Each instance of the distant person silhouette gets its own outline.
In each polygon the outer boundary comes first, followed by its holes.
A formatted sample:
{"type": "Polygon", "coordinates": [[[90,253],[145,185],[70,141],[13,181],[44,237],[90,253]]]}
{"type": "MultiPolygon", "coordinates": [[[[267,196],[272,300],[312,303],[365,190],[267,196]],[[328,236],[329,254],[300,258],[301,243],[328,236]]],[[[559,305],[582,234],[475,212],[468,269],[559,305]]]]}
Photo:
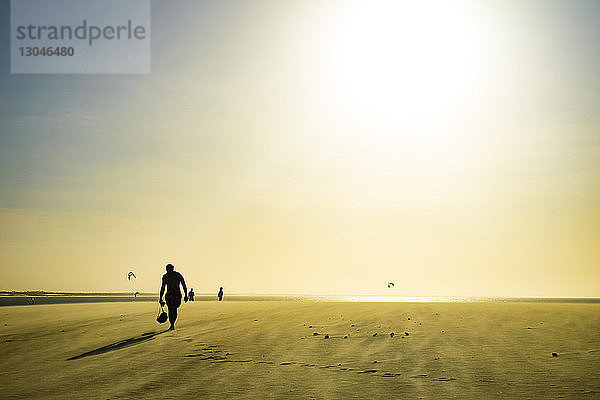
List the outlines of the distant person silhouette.
{"type": "Polygon", "coordinates": [[[170,325],[169,331],[175,329],[174,325],[177,318],[177,309],[181,304],[181,298],[180,283],[183,288],[185,295],[184,302],[188,302],[187,289],[183,276],[178,272],[174,271],[174,266],[171,264],[166,264],[166,270],[167,272],[163,275],[160,293],[159,302],[163,307],[165,305],[165,301],[163,301],[163,295],[165,291],[165,285],[167,289],[165,298],[168,309],[168,314],[170,325]]]}
{"type": "Polygon", "coordinates": [[[218,293],[218,300],[221,301],[222,301],[223,297],[223,287],[220,287],[220,289],[218,293]]]}
{"type": "Polygon", "coordinates": [[[195,294],[193,288],[191,288],[188,295],[189,299],[189,301],[194,301],[194,296],[195,294]]]}

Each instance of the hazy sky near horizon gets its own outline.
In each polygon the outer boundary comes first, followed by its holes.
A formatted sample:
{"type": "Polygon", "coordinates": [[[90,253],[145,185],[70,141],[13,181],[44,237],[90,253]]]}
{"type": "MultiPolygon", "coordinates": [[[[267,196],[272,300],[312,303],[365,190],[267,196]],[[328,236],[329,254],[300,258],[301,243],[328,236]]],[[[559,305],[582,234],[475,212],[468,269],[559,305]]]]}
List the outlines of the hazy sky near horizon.
{"type": "MultiPolygon", "coordinates": [[[[0,249],[3,271],[0,290],[157,291],[166,262],[172,262],[197,292],[214,292],[222,285],[228,293],[525,296],[600,296],[600,50],[600,1],[458,1],[189,1],[152,1],[152,73],[148,75],[10,75],[8,28],[1,33],[0,82],[0,249]],[[125,276],[132,269],[139,277],[132,285],[125,276]]],[[[9,1],[0,4],[2,26],[9,26],[9,1]]]]}

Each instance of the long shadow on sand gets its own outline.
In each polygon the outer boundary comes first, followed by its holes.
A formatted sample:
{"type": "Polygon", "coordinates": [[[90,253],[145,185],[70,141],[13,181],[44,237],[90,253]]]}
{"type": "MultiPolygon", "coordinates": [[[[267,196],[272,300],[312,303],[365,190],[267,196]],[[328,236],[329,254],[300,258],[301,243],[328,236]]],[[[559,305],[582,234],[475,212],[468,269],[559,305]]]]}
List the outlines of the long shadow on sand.
{"type": "Polygon", "coordinates": [[[91,351],[86,352],[79,355],[68,358],[67,360],[74,360],[86,357],[105,353],[121,349],[135,345],[152,339],[156,336],[167,332],[168,330],[162,331],[156,331],[144,333],[142,335],[118,341],[91,351]]]}

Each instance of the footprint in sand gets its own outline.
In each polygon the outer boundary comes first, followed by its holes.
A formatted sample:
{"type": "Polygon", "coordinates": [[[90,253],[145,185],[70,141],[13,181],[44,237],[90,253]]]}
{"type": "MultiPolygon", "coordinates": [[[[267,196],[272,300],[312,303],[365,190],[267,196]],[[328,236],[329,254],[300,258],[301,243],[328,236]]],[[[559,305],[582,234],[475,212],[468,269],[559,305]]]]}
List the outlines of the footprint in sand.
{"type": "Polygon", "coordinates": [[[201,357],[198,359],[203,360],[223,360],[227,359],[226,357],[215,355],[207,355],[200,353],[196,354],[189,354],[184,356],[187,357],[201,357]]]}
{"type": "Polygon", "coordinates": [[[188,354],[184,356],[186,357],[202,357],[206,355],[204,354],[198,353],[200,354],[188,354]]]}
{"type": "Polygon", "coordinates": [[[402,374],[400,373],[385,373],[379,376],[386,377],[394,377],[399,376],[402,374]]]}

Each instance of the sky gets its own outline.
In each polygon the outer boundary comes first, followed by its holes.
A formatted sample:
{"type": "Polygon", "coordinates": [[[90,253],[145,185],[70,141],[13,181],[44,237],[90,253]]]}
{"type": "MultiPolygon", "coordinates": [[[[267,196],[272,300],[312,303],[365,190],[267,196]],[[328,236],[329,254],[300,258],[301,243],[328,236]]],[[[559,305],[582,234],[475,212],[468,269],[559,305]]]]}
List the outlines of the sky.
{"type": "Polygon", "coordinates": [[[334,1],[298,0],[152,1],[151,74],[138,75],[10,75],[9,44],[9,1],[0,2],[0,142],[0,290],[107,291],[158,291],[165,263],[173,263],[197,293],[213,293],[222,285],[227,293],[420,296],[497,296],[600,297],[600,51],[600,2],[591,0],[415,1],[334,1]],[[125,278],[130,270],[138,276],[133,283],[125,278]]]}

